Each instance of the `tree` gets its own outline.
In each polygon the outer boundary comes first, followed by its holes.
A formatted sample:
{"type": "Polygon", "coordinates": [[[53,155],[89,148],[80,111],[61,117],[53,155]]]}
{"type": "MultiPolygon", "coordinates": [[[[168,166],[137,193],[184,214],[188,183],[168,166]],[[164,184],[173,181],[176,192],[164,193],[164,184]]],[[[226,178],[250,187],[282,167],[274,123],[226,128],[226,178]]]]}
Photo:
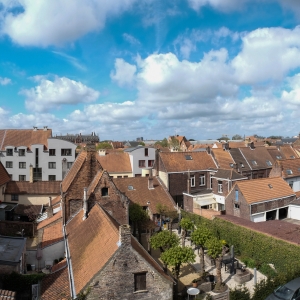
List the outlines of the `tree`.
{"type": "Polygon", "coordinates": [[[180,225],[182,229],[182,244],[183,248],[185,245],[185,241],[186,235],[188,230],[190,230],[194,229],[194,223],[188,218],[182,218],[180,222],[180,225]]]}
{"type": "Polygon", "coordinates": [[[174,233],[170,233],[169,231],[165,230],[163,231],[161,231],[153,235],[150,239],[150,243],[152,248],[155,249],[160,249],[161,253],[162,253],[171,248],[179,245],[179,237],[174,233]]]}
{"type": "Polygon", "coordinates": [[[203,277],[205,272],[204,253],[204,247],[206,243],[213,235],[211,231],[208,228],[204,227],[198,227],[191,235],[191,240],[199,247],[200,253],[200,277],[203,277]]]}
{"type": "Polygon", "coordinates": [[[167,138],[165,138],[161,141],[158,141],[154,144],[156,145],[160,145],[162,147],[168,147],[168,143],[167,138]]]}
{"type": "Polygon", "coordinates": [[[241,135],[237,134],[235,134],[232,138],[232,140],[242,140],[243,139],[241,135]]]}
{"type": "Polygon", "coordinates": [[[162,254],[160,258],[166,265],[174,267],[173,269],[173,273],[176,280],[178,280],[180,272],[181,265],[184,263],[191,263],[195,261],[196,256],[192,248],[188,247],[175,246],[167,250],[163,253],[162,254]]]}
{"type": "Polygon", "coordinates": [[[211,237],[205,244],[206,249],[207,247],[207,254],[213,258],[216,262],[216,271],[217,283],[215,289],[217,290],[221,287],[222,283],[222,277],[221,273],[222,259],[226,251],[226,247],[225,246],[226,242],[215,237],[211,237]]]}
{"type": "Polygon", "coordinates": [[[171,137],[170,141],[169,142],[169,147],[173,149],[178,151],[179,149],[180,151],[180,147],[178,139],[174,138],[176,137],[171,137]]]}
{"type": "Polygon", "coordinates": [[[222,141],[226,141],[226,142],[230,139],[226,136],[222,136],[222,137],[217,139],[217,140],[222,141]]]}
{"type": "Polygon", "coordinates": [[[145,146],[145,143],[143,142],[139,142],[139,145],[144,146],[145,146]]]}
{"type": "Polygon", "coordinates": [[[102,143],[98,143],[97,147],[96,145],[96,150],[103,149],[111,149],[113,148],[111,144],[107,142],[100,142],[102,143]]]}
{"type": "Polygon", "coordinates": [[[162,214],[163,216],[168,209],[167,206],[160,203],[159,202],[156,206],[156,209],[157,211],[160,215],[160,227],[162,227],[162,214]]]}
{"type": "Polygon", "coordinates": [[[155,221],[148,219],[141,223],[141,228],[146,231],[146,233],[147,249],[148,253],[150,253],[151,255],[150,239],[154,230],[156,227],[155,221]]]}
{"type": "Polygon", "coordinates": [[[174,219],[176,219],[178,216],[178,212],[176,211],[166,211],[165,214],[166,217],[169,218],[169,228],[171,234],[172,231],[172,226],[174,219]]]}
{"type": "Polygon", "coordinates": [[[147,212],[138,204],[134,203],[131,203],[129,206],[129,219],[132,221],[133,225],[133,235],[136,236],[136,229],[138,229],[138,234],[140,244],[141,242],[141,228],[142,222],[146,221],[148,218],[147,212]]]}

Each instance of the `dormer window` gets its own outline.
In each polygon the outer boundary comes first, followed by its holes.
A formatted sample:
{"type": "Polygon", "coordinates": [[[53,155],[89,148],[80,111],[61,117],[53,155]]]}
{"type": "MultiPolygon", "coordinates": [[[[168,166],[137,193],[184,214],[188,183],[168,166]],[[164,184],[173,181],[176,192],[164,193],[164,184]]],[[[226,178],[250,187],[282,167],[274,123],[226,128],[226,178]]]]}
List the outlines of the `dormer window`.
{"type": "Polygon", "coordinates": [[[268,166],[272,166],[272,165],[271,161],[267,160],[266,163],[268,166]]]}
{"type": "Polygon", "coordinates": [[[7,149],[6,150],[6,156],[13,156],[13,149],[11,148],[7,149]]]}
{"type": "Polygon", "coordinates": [[[287,175],[292,175],[293,173],[291,169],[287,169],[286,171],[287,175]]]}
{"type": "Polygon", "coordinates": [[[192,156],[190,155],[185,155],[185,159],[188,160],[192,160],[192,156]]]}
{"type": "Polygon", "coordinates": [[[148,156],[148,148],[145,148],[144,151],[145,156],[148,156]]]}

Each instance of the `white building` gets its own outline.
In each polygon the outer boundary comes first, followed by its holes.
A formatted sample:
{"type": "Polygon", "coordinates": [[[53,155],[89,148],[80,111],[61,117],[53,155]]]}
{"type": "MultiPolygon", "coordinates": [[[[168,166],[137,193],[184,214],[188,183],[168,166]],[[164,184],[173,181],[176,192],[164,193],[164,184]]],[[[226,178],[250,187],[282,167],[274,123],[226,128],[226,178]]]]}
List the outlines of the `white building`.
{"type": "Polygon", "coordinates": [[[75,150],[77,146],[70,142],[54,138],[52,138],[52,130],[45,127],[42,129],[37,129],[35,126],[33,130],[25,129],[12,129],[0,130],[0,160],[10,175],[12,180],[17,181],[61,181],[75,160],[75,150]]]}
{"type": "Polygon", "coordinates": [[[133,177],[138,176],[144,176],[147,169],[153,168],[155,157],[155,153],[156,149],[151,147],[137,146],[138,147],[124,149],[126,150],[123,151],[129,154],[132,171],[133,177]],[[143,171],[144,168],[144,173],[143,171]]]}

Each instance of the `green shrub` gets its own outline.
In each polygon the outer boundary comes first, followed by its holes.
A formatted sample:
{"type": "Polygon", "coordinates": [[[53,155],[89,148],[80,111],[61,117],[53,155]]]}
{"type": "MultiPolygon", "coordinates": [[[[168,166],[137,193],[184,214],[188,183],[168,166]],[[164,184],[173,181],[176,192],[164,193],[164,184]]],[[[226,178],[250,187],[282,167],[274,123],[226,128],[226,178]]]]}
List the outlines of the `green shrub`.
{"type": "Polygon", "coordinates": [[[260,272],[266,276],[270,278],[274,278],[277,274],[277,272],[267,264],[263,263],[259,269],[260,272]]]}
{"type": "Polygon", "coordinates": [[[249,290],[245,287],[239,288],[235,287],[235,289],[231,290],[230,289],[229,295],[229,299],[232,300],[250,300],[250,294],[249,290]]]}

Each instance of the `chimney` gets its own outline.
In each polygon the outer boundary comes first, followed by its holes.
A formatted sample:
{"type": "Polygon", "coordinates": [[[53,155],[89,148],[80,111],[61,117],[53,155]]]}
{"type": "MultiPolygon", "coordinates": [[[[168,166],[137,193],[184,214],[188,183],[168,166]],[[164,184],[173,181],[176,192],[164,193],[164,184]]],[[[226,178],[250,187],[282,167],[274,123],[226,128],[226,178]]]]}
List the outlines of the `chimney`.
{"type": "Polygon", "coordinates": [[[150,189],[154,189],[153,182],[152,169],[149,169],[148,185],[148,187],[149,191],[150,189]]]}
{"type": "Polygon", "coordinates": [[[207,149],[207,153],[210,154],[211,154],[211,149],[208,145],[207,149]]]}
{"type": "Polygon", "coordinates": [[[32,183],[33,183],[33,168],[32,164],[30,164],[29,171],[29,182],[32,183]]]}
{"type": "Polygon", "coordinates": [[[42,130],[47,131],[48,126],[44,126],[44,129],[42,130]]]}
{"type": "Polygon", "coordinates": [[[35,125],[33,128],[33,131],[37,131],[37,127],[35,125]]]}
{"type": "Polygon", "coordinates": [[[49,206],[47,212],[47,217],[49,218],[53,216],[52,200],[52,197],[49,197],[49,206]]]}
{"type": "Polygon", "coordinates": [[[85,186],[84,190],[83,205],[83,219],[84,221],[87,217],[88,210],[87,197],[87,189],[85,186]]]}
{"type": "Polygon", "coordinates": [[[187,192],[189,195],[191,191],[190,178],[190,172],[188,169],[188,173],[187,186],[187,192]]]}
{"type": "Polygon", "coordinates": [[[119,228],[119,246],[131,246],[131,230],[129,225],[121,225],[119,228]]]}

